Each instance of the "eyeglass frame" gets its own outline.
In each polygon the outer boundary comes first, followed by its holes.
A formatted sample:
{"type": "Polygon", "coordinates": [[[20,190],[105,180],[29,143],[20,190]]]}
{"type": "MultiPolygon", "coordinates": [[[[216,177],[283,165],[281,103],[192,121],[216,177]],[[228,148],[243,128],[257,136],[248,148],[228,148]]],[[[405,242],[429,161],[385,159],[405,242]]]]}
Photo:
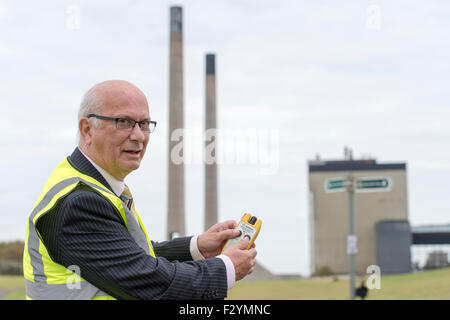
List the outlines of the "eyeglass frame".
{"type": "MultiPolygon", "coordinates": [[[[130,120],[134,122],[134,123],[128,130],[133,130],[137,123],[142,132],[146,132],[153,133],[156,128],[157,123],[158,122],[147,119],[139,121],[137,121],[129,117],[111,117],[94,114],[88,114],[87,117],[88,118],[94,117],[98,119],[103,120],[115,121],[116,125],[116,128],[120,130],[117,126],[119,120],[130,120]],[[149,122],[149,131],[146,131],[142,130],[141,125],[145,123],[145,122],[149,122]],[[153,131],[151,129],[151,124],[155,125],[154,126],[153,131]]],[[[121,129],[123,130],[127,130],[128,129],[121,129]]]]}

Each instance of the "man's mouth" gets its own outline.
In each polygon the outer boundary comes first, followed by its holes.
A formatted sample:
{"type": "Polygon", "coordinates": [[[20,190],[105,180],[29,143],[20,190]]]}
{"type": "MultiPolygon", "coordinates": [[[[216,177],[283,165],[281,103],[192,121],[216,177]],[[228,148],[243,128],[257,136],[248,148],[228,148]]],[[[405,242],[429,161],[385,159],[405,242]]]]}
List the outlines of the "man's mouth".
{"type": "Polygon", "coordinates": [[[141,153],[141,150],[125,150],[122,152],[128,153],[126,154],[137,155],[141,153]]]}

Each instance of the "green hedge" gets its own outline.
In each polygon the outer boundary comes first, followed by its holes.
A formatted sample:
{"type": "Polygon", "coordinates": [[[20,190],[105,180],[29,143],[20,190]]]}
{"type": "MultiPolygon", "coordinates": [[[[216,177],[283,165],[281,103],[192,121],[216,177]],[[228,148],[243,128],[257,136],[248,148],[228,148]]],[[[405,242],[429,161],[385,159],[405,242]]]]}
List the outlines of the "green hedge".
{"type": "Polygon", "coordinates": [[[24,241],[16,241],[12,242],[0,242],[0,275],[23,275],[23,269],[22,262],[24,246],[24,241]]]}
{"type": "Polygon", "coordinates": [[[23,266],[21,262],[20,263],[16,261],[12,260],[0,260],[0,275],[23,275],[23,266]]]}

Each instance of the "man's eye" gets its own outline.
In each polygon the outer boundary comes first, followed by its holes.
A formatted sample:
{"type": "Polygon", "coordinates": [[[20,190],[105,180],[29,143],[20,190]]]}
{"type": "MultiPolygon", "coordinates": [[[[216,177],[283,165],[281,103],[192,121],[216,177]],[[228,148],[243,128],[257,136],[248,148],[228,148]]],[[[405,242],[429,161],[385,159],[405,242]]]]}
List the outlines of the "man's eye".
{"type": "Polygon", "coordinates": [[[128,123],[128,119],[124,118],[118,118],[117,121],[122,124],[126,123],[127,121],[128,123]]]}

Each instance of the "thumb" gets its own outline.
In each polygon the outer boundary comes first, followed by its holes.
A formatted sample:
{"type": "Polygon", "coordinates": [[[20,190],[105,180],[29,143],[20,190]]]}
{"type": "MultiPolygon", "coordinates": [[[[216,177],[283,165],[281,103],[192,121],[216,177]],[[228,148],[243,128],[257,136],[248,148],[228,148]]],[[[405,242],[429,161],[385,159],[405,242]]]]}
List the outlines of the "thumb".
{"type": "Polygon", "coordinates": [[[238,242],[237,245],[238,248],[243,250],[247,248],[250,240],[248,236],[246,236],[238,242]]]}

